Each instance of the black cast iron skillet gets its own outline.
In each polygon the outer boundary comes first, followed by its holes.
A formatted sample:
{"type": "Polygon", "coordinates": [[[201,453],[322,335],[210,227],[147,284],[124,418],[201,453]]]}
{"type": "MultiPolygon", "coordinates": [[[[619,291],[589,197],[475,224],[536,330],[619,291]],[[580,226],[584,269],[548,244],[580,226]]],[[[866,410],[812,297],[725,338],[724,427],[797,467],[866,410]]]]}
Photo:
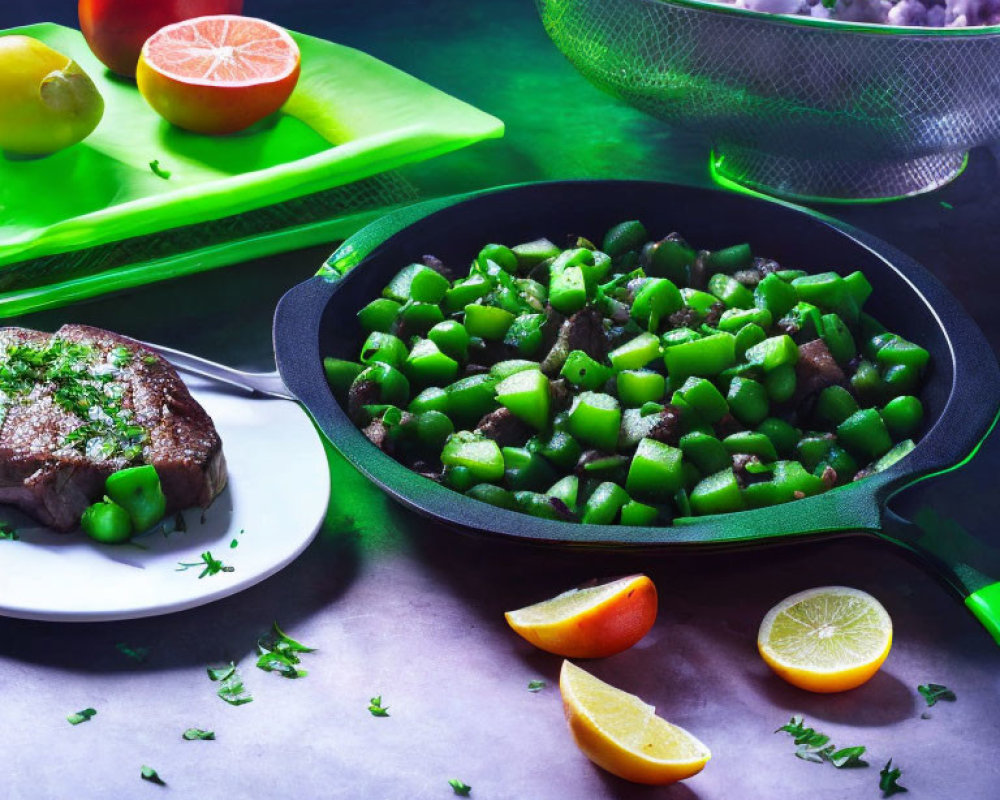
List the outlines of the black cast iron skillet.
{"type": "Polygon", "coordinates": [[[984,543],[944,540],[905,521],[886,508],[887,499],[902,488],[965,463],[995,423],[1000,395],[1000,368],[987,340],[959,304],[930,273],[901,253],[873,237],[811,211],[787,204],[710,190],[640,181],[580,181],[520,185],[411,207],[373,224],[346,242],[315,277],[290,290],[280,302],[275,315],[274,340],[278,368],[287,387],[303,403],[326,436],[352,464],[404,505],[456,529],[546,544],[627,548],[729,548],[850,533],[875,535],[904,547],[927,560],[1000,640],[1000,557],[984,543]],[[364,336],[356,320],[356,311],[376,296],[399,268],[429,253],[461,268],[489,241],[514,243],[546,236],[559,243],[568,233],[600,238],[610,226],[625,219],[641,219],[653,236],[679,231],[698,248],[714,249],[742,241],[786,266],[815,271],[863,271],[875,288],[867,310],[890,328],[931,351],[931,366],[922,395],[928,423],[913,452],[885,472],[817,496],[769,508],[677,521],[672,526],[644,528],[580,524],[540,519],[475,501],[416,474],[375,448],[349,420],[327,386],[321,364],[324,355],[355,359],[364,336]]]}

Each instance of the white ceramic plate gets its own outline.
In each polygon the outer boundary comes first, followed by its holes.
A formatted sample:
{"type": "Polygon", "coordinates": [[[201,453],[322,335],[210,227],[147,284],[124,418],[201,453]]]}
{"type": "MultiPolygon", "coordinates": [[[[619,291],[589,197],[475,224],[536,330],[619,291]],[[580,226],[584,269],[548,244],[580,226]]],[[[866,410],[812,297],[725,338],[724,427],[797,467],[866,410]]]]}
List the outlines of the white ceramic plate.
{"type": "Polygon", "coordinates": [[[218,390],[206,380],[184,376],[194,395],[213,419],[221,437],[229,475],[228,486],[203,515],[199,508],[183,512],[187,530],[166,534],[157,529],[135,540],[138,545],[100,545],[81,533],[59,534],[39,526],[12,508],[0,506],[0,517],[18,528],[19,541],[0,541],[0,615],[39,620],[88,622],[137,618],[184,610],[234,594],[263,580],[293,561],[313,539],[324,518],[330,494],[328,463],[320,439],[306,413],[295,402],[252,398],[218,390]],[[234,570],[199,578],[202,568],[179,569],[179,562],[198,563],[206,550],[234,570]]]}

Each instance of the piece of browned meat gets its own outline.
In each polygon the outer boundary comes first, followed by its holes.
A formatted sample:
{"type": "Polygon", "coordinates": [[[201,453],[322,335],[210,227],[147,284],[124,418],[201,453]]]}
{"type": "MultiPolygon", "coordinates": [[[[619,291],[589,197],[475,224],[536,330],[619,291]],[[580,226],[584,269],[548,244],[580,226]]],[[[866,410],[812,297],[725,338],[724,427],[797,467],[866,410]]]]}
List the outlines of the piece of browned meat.
{"type": "Polygon", "coordinates": [[[3,417],[0,427],[0,503],[14,504],[56,531],[75,529],[85,508],[102,497],[106,476],[124,467],[153,464],[159,476],[169,512],[194,506],[207,507],[226,485],[226,471],[220,438],[210,417],[192,396],[171,365],[150,350],[125,337],[89,326],[65,325],[53,335],[21,328],[0,328],[0,386],[3,417]]]}

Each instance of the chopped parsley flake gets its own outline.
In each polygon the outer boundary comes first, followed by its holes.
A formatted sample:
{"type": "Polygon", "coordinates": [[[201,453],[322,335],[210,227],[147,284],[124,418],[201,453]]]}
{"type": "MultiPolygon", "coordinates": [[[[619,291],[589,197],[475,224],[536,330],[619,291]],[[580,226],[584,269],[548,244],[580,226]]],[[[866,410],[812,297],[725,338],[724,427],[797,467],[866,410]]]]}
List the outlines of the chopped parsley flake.
{"type": "Polygon", "coordinates": [[[470,795],[471,789],[472,787],[457,779],[450,779],[448,782],[452,789],[455,795],[466,797],[470,795]]]}
{"type": "Polygon", "coordinates": [[[527,687],[529,692],[538,692],[546,686],[546,682],[543,680],[533,680],[529,682],[527,687]]]}
{"type": "Polygon", "coordinates": [[[13,541],[19,540],[19,534],[9,523],[0,521],[0,540],[13,541]]]}
{"type": "Polygon", "coordinates": [[[835,768],[865,767],[868,763],[861,759],[867,749],[863,746],[855,746],[838,749],[830,740],[829,736],[806,726],[802,717],[793,716],[789,723],[774,731],[790,733],[797,747],[795,757],[814,763],[830,762],[835,768]]]}
{"type": "Polygon", "coordinates": [[[890,758],[886,765],[880,771],[880,776],[879,787],[883,794],[883,798],[889,797],[897,793],[908,792],[907,788],[896,783],[901,776],[901,769],[892,767],[892,759],[890,758]]]}
{"type": "Polygon", "coordinates": [[[72,725],[77,725],[90,719],[98,713],[94,708],[87,708],[67,716],[67,721],[72,725]]]}
{"type": "Polygon", "coordinates": [[[297,678],[304,677],[308,674],[306,670],[299,669],[296,665],[300,664],[300,659],[297,654],[314,652],[315,648],[308,647],[293,639],[283,632],[278,623],[273,622],[273,633],[268,637],[260,639],[257,644],[258,652],[257,667],[264,671],[276,672],[287,678],[297,678]]]}
{"type": "Polygon", "coordinates": [[[201,579],[207,576],[215,575],[221,572],[234,572],[235,568],[232,566],[224,565],[222,561],[213,557],[210,551],[202,553],[200,562],[178,562],[178,568],[174,571],[185,571],[188,569],[198,567],[205,567],[197,578],[201,579]]]}
{"type": "Polygon", "coordinates": [[[146,765],[142,765],[141,770],[141,778],[147,781],[158,785],[165,786],[166,784],[158,774],[156,770],[146,765]]]}
{"type": "Polygon", "coordinates": [[[158,159],[149,162],[149,166],[154,175],[166,180],[170,178],[172,173],[168,170],[162,168],[159,163],[158,159]]]}
{"type": "Polygon", "coordinates": [[[233,549],[237,547],[239,543],[237,539],[232,539],[230,543],[230,548],[233,549]]]}
{"type": "Polygon", "coordinates": [[[953,702],[957,699],[955,693],[947,687],[941,684],[929,683],[930,684],[919,685],[918,690],[925,700],[928,707],[932,707],[940,700],[953,702]]]}
{"type": "Polygon", "coordinates": [[[388,706],[383,706],[381,695],[370,698],[370,702],[368,709],[372,716],[379,717],[389,717],[388,706]]]}
{"type": "Polygon", "coordinates": [[[215,736],[214,731],[205,730],[196,728],[189,728],[182,734],[182,738],[189,741],[198,740],[214,740],[215,736]]]}
{"type": "Polygon", "coordinates": [[[210,680],[220,682],[220,686],[216,694],[226,702],[232,705],[240,705],[252,702],[253,697],[246,689],[239,671],[234,662],[229,662],[229,664],[221,667],[208,667],[207,672],[210,680]]]}

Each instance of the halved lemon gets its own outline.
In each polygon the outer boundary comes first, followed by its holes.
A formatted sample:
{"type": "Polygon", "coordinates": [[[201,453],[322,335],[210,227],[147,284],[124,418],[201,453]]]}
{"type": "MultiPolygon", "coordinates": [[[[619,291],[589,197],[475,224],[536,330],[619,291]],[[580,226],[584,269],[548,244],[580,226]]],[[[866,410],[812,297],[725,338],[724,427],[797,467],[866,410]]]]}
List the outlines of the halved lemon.
{"type": "Polygon", "coordinates": [[[560,679],[560,688],[567,720],[574,739],[581,750],[591,761],[609,772],[632,782],[656,785],[668,784],[691,777],[702,770],[711,756],[709,749],[693,735],[655,715],[655,709],[636,696],[609,685],[568,661],[563,661],[560,679]]]}
{"type": "Polygon", "coordinates": [[[806,590],[784,599],[768,612],[761,624],[758,636],[758,649],[765,662],[781,677],[793,685],[815,692],[827,693],[848,690],[863,684],[875,674],[889,653],[892,640],[892,623],[887,611],[875,598],[865,592],[847,587],[833,586],[806,590]]]}
{"type": "Polygon", "coordinates": [[[658,604],[655,586],[647,576],[638,574],[590,587],[569,590],[555,597],[505,614],[506,620],[517,633],[539,648],[565,657],[594,658],[609,656],[631,647],[649,631],[656,619],[658,604]]]}

